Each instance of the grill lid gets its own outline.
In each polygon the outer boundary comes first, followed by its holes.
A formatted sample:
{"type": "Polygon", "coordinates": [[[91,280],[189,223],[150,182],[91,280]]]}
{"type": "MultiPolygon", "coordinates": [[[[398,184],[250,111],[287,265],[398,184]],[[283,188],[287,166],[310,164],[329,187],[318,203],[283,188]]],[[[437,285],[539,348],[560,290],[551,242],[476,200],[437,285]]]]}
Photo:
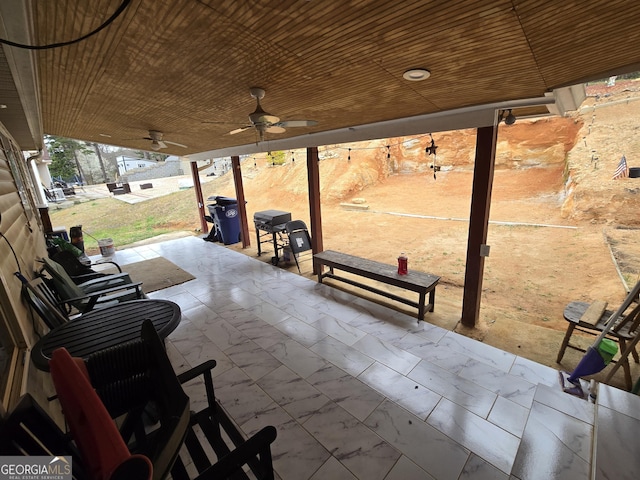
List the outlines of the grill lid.
{"type": "Polygon", "coordinates": [[[254,212],[254,223],[266,224],[271,226],[277,225],[284,224],[291,221],[291,213],[277,210],[264,210],[266,211],[254,212]]]}

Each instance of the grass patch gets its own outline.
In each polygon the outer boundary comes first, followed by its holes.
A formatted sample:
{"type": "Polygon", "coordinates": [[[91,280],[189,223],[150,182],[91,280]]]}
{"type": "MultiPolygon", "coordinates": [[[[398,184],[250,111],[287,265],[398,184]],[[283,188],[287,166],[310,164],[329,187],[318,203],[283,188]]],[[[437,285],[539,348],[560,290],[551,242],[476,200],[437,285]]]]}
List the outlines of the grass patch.
{"type": "Polygon", "coordinates": [[[185,190],[135,204],[129,204],[113,198],[105,198],[77,204],[67,208],[50,211],[51,223],[56,227],[65,227],[67,231],[73,226],[81,225],[84,235],[85,250],[90,254],[98,253],[97,239],[111,238],[117,248],[160,235],[177,231],[194,231],[200,227],[196,203],[193,190],[185,190]]]}

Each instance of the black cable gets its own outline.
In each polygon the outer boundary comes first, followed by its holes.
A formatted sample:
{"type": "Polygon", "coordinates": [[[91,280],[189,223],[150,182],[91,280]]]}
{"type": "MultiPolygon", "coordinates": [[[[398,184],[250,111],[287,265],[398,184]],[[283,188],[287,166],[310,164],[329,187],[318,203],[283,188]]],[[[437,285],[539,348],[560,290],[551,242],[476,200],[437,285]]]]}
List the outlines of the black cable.
{"type": "Polygon", "coordinates": [[[22,274],[20,264],[17,256],[11,244],[7,238],[0,232],[0,237],[1,237],[5,240],[12,252],[14,257],[17,264],[18,270],[19,273],[22,274]]]}
{"type": "Polygon", "coordinates": [[[0,43],[19,48],[31,50],[43,50],[56,48],[70,45],[79,42],[96,34],[113,22],[130,4],[132,0],[124,0],[111,17],[104,23],[94,30],[76,39],[68,41],[44,45],[31,45],[21,44],[0,38],[0,43]]]}

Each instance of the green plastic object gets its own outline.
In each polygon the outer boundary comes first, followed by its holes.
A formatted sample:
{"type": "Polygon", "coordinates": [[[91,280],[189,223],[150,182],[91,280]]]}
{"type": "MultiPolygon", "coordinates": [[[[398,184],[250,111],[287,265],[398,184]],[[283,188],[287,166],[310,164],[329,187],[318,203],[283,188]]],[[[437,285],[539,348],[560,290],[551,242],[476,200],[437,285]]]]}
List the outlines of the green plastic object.
{"type": "Polygon", "coordinates": [[[81,256],[83,252],[78,248],[69,242],[59,237],[51,238],[50,242],[64,250],[70,251],[72,253],[77,257],[81,256]]]}
{"type": "Polygon", "coordinates": [[[618,351],[618,347],[616,342],[610,339],[605,338],[598,344],[597,349],[602,357],[605,363],[605,365],[609,363],[613,358],[618,351]]]}

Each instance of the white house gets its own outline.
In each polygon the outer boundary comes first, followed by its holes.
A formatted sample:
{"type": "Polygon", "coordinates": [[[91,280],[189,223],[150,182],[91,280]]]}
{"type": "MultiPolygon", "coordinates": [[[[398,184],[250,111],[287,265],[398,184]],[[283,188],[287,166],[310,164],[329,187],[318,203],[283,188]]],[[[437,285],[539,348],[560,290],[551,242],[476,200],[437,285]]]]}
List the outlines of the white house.
{"type": "Polygon", "coordinates": [[[119,176],[126,175],[128,171],[135,169],[149,167],[157,164],[156,161],[139,158],[127,157],[123,155],[117,157],[118,172],[119,176]]]}

